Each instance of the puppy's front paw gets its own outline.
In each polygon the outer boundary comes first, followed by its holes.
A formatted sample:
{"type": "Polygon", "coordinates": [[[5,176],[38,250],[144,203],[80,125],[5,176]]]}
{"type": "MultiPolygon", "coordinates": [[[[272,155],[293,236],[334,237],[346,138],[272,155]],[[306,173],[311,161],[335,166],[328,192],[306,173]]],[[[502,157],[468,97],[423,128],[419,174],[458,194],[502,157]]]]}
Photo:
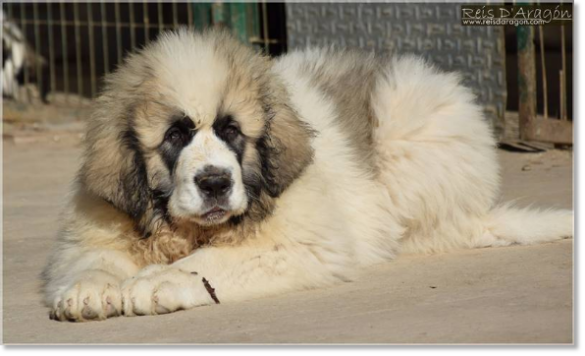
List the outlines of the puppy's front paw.
{"type": "Polygon", "coordinates": [[[114,276],[106,272],[100,271],[89,271],[82,274],[72,283],[61,290],[54,300],[52,309],[50,313],[50,318],[54,320],[65,321],[78,321],[101,320],[120,315],[122,310],[121,295],[118,279],[114,276]]]}
{"type": "Polygon", "coordinates": [[[175,267],[158,265],[154,265],[146,268],[136,276],[125,281],[122,286],[123,311],[125,316],[165,314],[183,309],[189,309],[198,306],[216,303],[216,298],[209,284],[204,283],[204,279],[195,272],[185,271],[175,267]]]}

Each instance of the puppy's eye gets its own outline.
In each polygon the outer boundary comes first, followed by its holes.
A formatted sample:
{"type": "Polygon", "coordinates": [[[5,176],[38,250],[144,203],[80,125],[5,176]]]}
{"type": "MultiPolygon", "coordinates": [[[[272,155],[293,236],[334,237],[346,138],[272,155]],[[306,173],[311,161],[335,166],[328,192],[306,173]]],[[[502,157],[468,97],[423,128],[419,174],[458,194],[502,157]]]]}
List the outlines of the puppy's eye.
{"type": "Polygon", "coordinates": [[[232,141],[236,139],[239,135],[240,131],[236,124],[229,124],[224,128],[223,132],[224,136],[228,141],[232,141]]]}
{"type": "Polygon", "coordinates": [[[173,143],[179,143],[183,141],[183,133],[179,128],[175,127],[172,127],[166,132],[165,137],[165,141],[167,141],[173,143]]]}

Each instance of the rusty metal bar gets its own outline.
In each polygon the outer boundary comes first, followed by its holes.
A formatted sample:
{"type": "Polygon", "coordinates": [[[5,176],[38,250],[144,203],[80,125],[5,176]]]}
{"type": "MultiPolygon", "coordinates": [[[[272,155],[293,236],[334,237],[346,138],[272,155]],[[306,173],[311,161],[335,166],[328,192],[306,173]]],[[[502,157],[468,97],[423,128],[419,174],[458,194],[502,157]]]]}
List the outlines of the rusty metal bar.
{"type": "Polygon", "coordinates": [[[122,48],[121,37],[120,16],[120,6],[119,2],[115,2],[115,15],[116,31],[117,51],[117,55],[118,63],[122,63],[122,48]]]}
{"type": "Polygon", "coordinates": [[[193,29],[193,10],[192,8],[193,4],[189,2],[185,3],[187,7],[188,25],[189,29],[193,29]]]}
{"type": "Polygon", "coordinates": [[[205,28],[206,21],[206,17],[204,13],[204,11],[198,11],[199,23],[202,29],[205,28]]]}
{"type": "Polygon", "coordinates": [[[173,0],[172,3],[173,22],[173,28],[176,29],[177,29],[178,25],[178,15],[177,4],[176,0],[173,0]]]}
{"type": "Polygon", "coordinates": [[[148,44],[149,42],[149,30],[150,22],[148,8],[148,3],[145,1],[143,4],[143,23],[145,39],[145,43],[148,44]]]}
{"type": "Polygon", "coordinates": [[[54,41],[53,17],[52,8],[53,3],[47,3],[47,9],[48,31],[49,40],[48,43],[49,48],[50,84],[51,92],[55,93],[56,89],[56,81],[55,64],[54,41]]]}
{"type": "MultiPolygon", "coordinates": [[[[81,99],[83,91],[83,77],[81,55],[81,38],[80,29],[79,25],[75,25],[75,30],[76,55],[77,84],[77,93],[79,96],[79,101],[81,104],[81,99]]],[[[73,2],[74,10],[74,20],[77,24],[79,17],[79,7],[77,2],[73,2]]]]}
{"type": "Polygon", "coordinates": [[[534,35],[534,28],[530,26],[518,26],[516,30],[517,34],[518,50],[518,67],[519,113],[520,139],[527,139],[535,129],[536,109],[536,83],[535,60],[534,35]]]}
{"type": "Polygon", "coordinates": [[[159,32],[162,32],[164,28],[163,17],[163,10],[162,3],[160,2],[157,3],[158,7],[158,24],[159,32]]]}
{"type": "MultiPolygon", "coordinates": [[[[65,102],[68,103],[69,101],[69,79],[68,56],[68,44],[66,31],[66,27],[61,21],[61,34],[62,48],[63,70],[63,78],[64,86],[63,90],[65,95],[65,102]]],[[[60,2],[60,20],[63,21],[65,18],[65,4],[62,2],[60,2]]]]}
{"type": "Polygon", "coordinates": [[[262,1],[262,13],[263,27],[263,31],[264,49],[265,53],[269,53],[270,47],[268,29],[268,23],[267,6],[266,1],[262,1]]]}
{"type": "Polygon", "coordinates": [[[136,46],[135,25],[134,2],[130,2],[129,5],[129,10],[130,28],[131,46],[133,50],[136,46]]]}
{"type": "Polygon", "coordinates": [[[544,33],[543,26],[539,26],[539,37],[540,45],[541,67],[542,84],[543,92],[543,114],[545,119],[548,119],[548,100],[547,79],[546,75],[545,54],[544,33]]]}
{"type": "Polygon", "coordinates": [[[7,11],[7,12],[9,19],[13,20],[14,18],[14,14],[13,3],[8,2],[6,3],[7,11]]]}
{"type": "Polygon", "coordinates": [[[33,5],[33,18],[35,21],[34,29],[35,35],[35,55],[31,56],[34,63],[36,74],[37,85],[39,97],[41,100],[43,89],[43,67],[42,69],[43,64],[41,60],[40,37],[40,27],[38,23],[39,15],[38,3],[36,1],[33,5]]]}
{"type": "Polygon", "coordinates": [[[566,54],[565,31],[565,25],[561,25],[561,43],[562,65],[562,85],[561,90],[562,100],[560,104],[561,112],[560,116],[561,120],[567,120],[567,107],[566,84],[566,75],[567,71],[566,62],[566,54]]]}
{"type": "MultiPolygon", "coordinates": [[[[6,3],[6,5],[8,17],[10,20],[15,21],[14,15],[14,11],[13,4],[11,3],[6,3]]],[[[18,86],[17,88],[14,84],[14,80],[11,80],[11,86],[12,90],[18,90],[18,86]]],[[[19,98],[19,93],[14,93],[14,98],[18,100],[19,98]]]]}
{"type": "MultiPolygon", "coordinates": [[[[27,101],[29,102],[31,101],[30,94],[28,90],[28,85],[30,80],[29,76],[30,76],[28,64],[27,66],[25,61],[23,71],[24,69],[24,78],[25,92],[27,97],[27,101]]],[[[23,4],[20,8],[21,29],[24,39],[26,39],[26,33],[25,12],[26,6],[23,4]]],[[[17,97],[19,94],[18,92],[17,97]]]]}
{"type": "Polygon", "coordinates": [[[563,120],[563,110],[562,106],[564,101],[564,89],[563,91],[564,85],[564,80],[563,69],[559,70],[559,101],[560,105],[559,116],[559,120],[563,120]]]}
{"type": "MultiPolygon", "coordinates": [[[[13,4],[8,2],[6,4],[6,11],[10,20],[15,20],[14,17],[14,13],[13,4]]],[[[18,93],[14,93],[15,100],[16,99],[18,99],[18,93]]],[[[14,91],[14,83],[11,83],[11,85],[14,91]]]]}
{"type": "Polygon", "coordinates": [[[91,96],[95,98],[97,91],[97,86],[95,56],[95,44],[93,22],[93,14],[92,10],[93,4],[88,2],[86,5],[88,19],[88,23],[91,23],[88,29],[90,58],[90,74],[91,92],[91,96]]]}
{"type": "Polygon", "coordinates": [[[109,73],[109,56],[108,37],[107,28],[104,24],[107,15],[106,8],[106,4],[102,1],[100,4],[100,13],[102,21],[101,20],[102,26],[102,46],[104,70],[106,74],[109,73]]]}
{"type": "Polygon", "coordinates": [[[226,13],[225,9],[227,5],[220,1],[218,1],[213,3],[211,8],[212,12],[212,19],[213,27],[218,28],[222,28],[226,27],[227,23],[226,13]]]}

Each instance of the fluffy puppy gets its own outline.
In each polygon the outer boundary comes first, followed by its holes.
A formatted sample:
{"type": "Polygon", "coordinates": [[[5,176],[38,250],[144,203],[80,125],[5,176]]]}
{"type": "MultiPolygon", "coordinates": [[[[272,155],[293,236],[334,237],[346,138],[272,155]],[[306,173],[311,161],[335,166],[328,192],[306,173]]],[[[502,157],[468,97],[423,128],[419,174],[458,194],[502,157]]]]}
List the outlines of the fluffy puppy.
{"type": "Polygon", "coordinates": [[[470,91],[460,85],[457,75],[441,73],[416,57],[381,58],[360,53],[311,50],[291,53],[273,62],[222,32],[195,33],[183,30],[162,35],[158,40],[127,59],[116,72],[106,77],[106,87],[89,119],[85,153],[66,220],[44,274],[46,302],[54,319],[77,321],[103,319],[114,316],[162,314],[209,304],[242,300],[351,280],[356,269],[391,259],[401,251],[409,253],[550,241],[573,235],[571,211],[530,211],[495,205],[499,181],[494,138],[470,91]]]}

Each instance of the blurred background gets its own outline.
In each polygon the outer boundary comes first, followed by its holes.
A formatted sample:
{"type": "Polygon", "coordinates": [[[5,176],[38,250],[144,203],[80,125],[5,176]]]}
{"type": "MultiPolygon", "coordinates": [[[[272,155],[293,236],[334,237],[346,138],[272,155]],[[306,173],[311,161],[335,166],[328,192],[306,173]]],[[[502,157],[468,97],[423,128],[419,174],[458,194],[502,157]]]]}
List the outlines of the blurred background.
{"type": "Polygon", "coordinates": [[[461,72],[466,85],[472,88],[501,141],[525,150],[527,141],[535,141],[566,145],[572,143],[572,66],[572,24],[565,26],[533,26],[524,32],[513,26],[461,26],[460,5],[455,4],[313,3],[274,3],[180,2],[18,3],[2,2],[3,54],[2,76],[4,133],[9,135],[11,130],[74,124],[84,118],[92,98],[99,94],[103,75],[114,70],[127,53],[155,39],[160,32],[184,26],[196,29],[223,27],[230,29],[240,40],[275,57],[292,50],[314,45],[331,45],[340,48],[361,48],[369,51],[420,54],[444,70],[461,72]],[[528,39],[530,46],[522,51],[518,51],[518,38],[528,39]],[[523,108],[521,98],[527,98],[532,111],[523,108]],[[518,77],[529,81],[529,85],[520,86],[518,77]]]}

